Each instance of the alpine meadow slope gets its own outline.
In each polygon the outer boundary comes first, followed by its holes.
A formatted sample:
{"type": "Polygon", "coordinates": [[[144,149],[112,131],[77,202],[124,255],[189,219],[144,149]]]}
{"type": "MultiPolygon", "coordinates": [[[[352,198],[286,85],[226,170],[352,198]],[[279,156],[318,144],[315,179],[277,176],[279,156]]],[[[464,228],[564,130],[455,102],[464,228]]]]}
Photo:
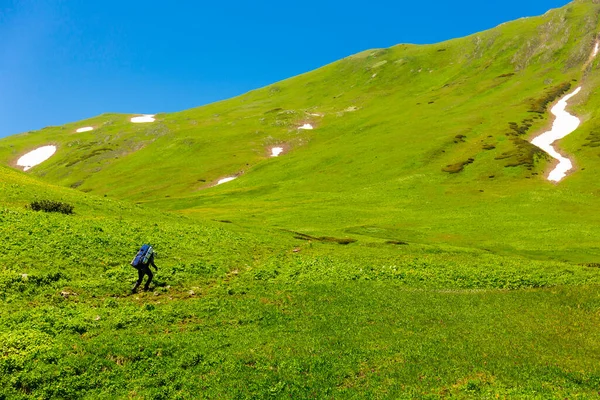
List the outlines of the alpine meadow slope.
{"type": "Polygon", "coordinates": [[[0,235],[3,239],[0,257],[0,371],[0,395],[4,398],[235,398],[294,397],[475,398],[492,396],[558,398],[595,395],[598,382],[598,268],[496,255],[480,250],[384,241],[341,245],[329,240],[297,240],[278,230],[250,229],[223,222],[199,220],[95,196],[41,182],[22,173],[0,167],[0,235]],[[158,271],[151,292],[127,295],[137,274],[128,263],[142,241],[151,242],[158,250],[158,271]],[[36,212],[23,206],[38,198],[50,198],[75,205],[74,215],[36,212]]]}
{"type": "MultiPolygon", "coordinates": [[[[446,242],[503,251],[497,243],[502,242],[508,251],[547,257],[556,254],[572,259],[583,252],[559,248],[562,243],[595,248],[572,229],[597,237],[596,213],[564,211],[577,206],[592,211],[597,205],[595,180],[589,178],[598,168],[597,151],[589,145],[596,129],[593,92],[597,85],[597,59],[584,68],[594,46],[598,30],[598,5],[590,1],[578,1],[540,17],[523,19],[465,38],[427,46],[403,45],[360,53],[320,69],[226,101],[178,113],[157,115],[154,124],[132,124],[128,115],[108,114],[76,123],[13,136],[0,141],[0,160],[11,166],[21,154],[45,144],[58,145],[57,154],[30,172],[49,181],[114,198],[146,203],[154,207],[235,220],[247,224],[262,224],[317,234],[338,234],[371,226],[404,230],[401,239],[416,242],[446,242]],[[525,140],[551,123],[547,106],[576,83],[584,86],[573,107],[584,120],[577,133],[564,141],[580,170],[557,187],[545,181],[544,173],[550,166],[546,155],[525,140]],[[284,146],[287,153],[275,159],[270,158],[270,146],[284,146]],[[556,231],[543,241],[557,243],[558,249],[541,246],[539,235],[556,231]],[[220,178],[238,176],[226,185],[213,186],[220,178]],[[96,127],[92,132],[75,133],[81,126],[96,127]],[[308,122],[315,127],[312,131],[297,129],[308,122]],[[521,214],[529,216],[524,226],[521,214]]],[[[590,249],[592,257],[599,256],[597,249],[590,249]]]]}
{"type": "Polygon", "coordinates": [[[370,398],[590,398],[600,393],[600,271],[600,179],[599,59],[590,57],[600,36],[600,3],[595,0],[578,0],[540,16],[517,20],[468,37],[425,46],[403,44],[387,49],[368,50],[307,73],[225,101],[176,113],[154,115],[154,121],[131,123],[136,114],[105,114],[82,121],[0,139],[0,399],[7,398],[370,398]],[[549,109],[559,98],[581,85],[581,91],[569,103],[568,111],[582,121],[576,131],[553,145],[572,160],[576,169],[557,185],[545,179],[555,161],[528,141],[553,124],[549,109]],[[137,275],[129,263],[141,243],[153,244],[159,269],[150,293],[128,294],[137,275]],[[47,144],[58,148],[51,158],[23,173],[15,164],[23,154],[47,144]],[[74,205],[74,215],[32,211],[30,202],[44,198],[74,205]],[[283,149],[273,158],[272,147],[283,149]],[[236,179],[215,185],[227,176],[236,179]]]}

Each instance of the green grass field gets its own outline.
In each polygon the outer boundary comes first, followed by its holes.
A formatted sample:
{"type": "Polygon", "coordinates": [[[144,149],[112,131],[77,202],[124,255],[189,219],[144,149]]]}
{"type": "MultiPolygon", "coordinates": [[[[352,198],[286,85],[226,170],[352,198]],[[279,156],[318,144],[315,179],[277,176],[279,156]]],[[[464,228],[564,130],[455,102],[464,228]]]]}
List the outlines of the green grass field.
{"type": "Polygon", "coordinates": [[[366,51],[324,67],[226,101],[177,113],[157,115],[156,123],[130,124],[130,115],[111,114],[0,139],[0,285],[0,398],[149,398],[407,398],[596,398],[600,393],[600,226],[599,135],[599,60],[589,60],[598,32],[599,5],[590,0],[579,0],[542,16],[518,20],[465,38],[427,46],[405,45],[366,51]],[[569,109],[583,121],[578,130],[558,144],[574,161],[576,170],[558,185],[544,180],[553,162],[526,141],[552,124],[547,108],[563,93],[582,84],[583,89],[569,109]],[[158,270],[150,292],[129,293],[137,274],[128,262],[145,241],[156,247],[158,270]],[[59,148],[53,157],[24,174],[13,167],[21,154],[47,143],[59,148]],[[74,215],[32,211],[27,205],[42,198],[74,205],[74,215]],[[277,158],[269,157],[271,146],[283,146],[286,152],[277,158]],[[214,187],[218,179],[236,175],[236,180],[214,187]],[[95,126],[92,132],[75,133],[82,126],[95,126]],[[308,122],[314,130],[297,129],[308,122]]]}

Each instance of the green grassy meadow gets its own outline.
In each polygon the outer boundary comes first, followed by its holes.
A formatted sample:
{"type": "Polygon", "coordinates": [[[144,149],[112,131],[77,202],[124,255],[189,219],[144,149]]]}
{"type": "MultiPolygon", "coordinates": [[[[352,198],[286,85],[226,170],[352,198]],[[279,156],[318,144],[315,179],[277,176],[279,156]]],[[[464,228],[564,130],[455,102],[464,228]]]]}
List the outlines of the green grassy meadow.
{"type": "Polygon", "coordinates": [[[598,34],[599,3],[579,0],[539,17],[521,19],[469,37],[423,46],[402,44],[388,49],[369,50],[315,70],[229,100],[171,114],[158,114],[156,123],[132,124],[125,114],[106,114],[86,120],[0,139],[0,399],[363,398],[418,399],[519,398],[596,398],[600,393],[600,220],[599,213],[600,124],[595,111],[600,109],[598,61],[589,58],[598,34]],[[578,130],[558,144],[572,158],[577,169],[558,185],[544,179],[553,162],[526,141],[552,124],[548,108],[557,98],[581,85],[583,89],[568,108],[583,121],[578,130]],[[128,264],[141,244],[148,242],[156,248],[158,269],[150,292],[129,293],[138,273],[128,264]],[[59,148],[53,157],[25,173],[16,168],[16,160],[27,151],[51,143],[59,148]],[[27,205],[44,198],[74,205],[74,215],[32,211],[27,205]],[[283,146],[284,155],[269,157],[272,146],[283,146]],[[219,178],[237,176],[235,180],[215,187],[219,178]],[[92,132],[76,133],[77,127],[95,126],[92,132]],[[311,123],[314,130],[297,129],[311,123]]]}

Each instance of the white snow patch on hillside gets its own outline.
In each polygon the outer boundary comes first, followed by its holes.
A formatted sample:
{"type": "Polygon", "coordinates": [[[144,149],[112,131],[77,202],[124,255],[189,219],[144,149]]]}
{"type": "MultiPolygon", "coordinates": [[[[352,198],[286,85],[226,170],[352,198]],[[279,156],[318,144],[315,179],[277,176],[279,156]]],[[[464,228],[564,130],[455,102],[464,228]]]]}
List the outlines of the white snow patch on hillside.
{"type": "Polygon", "coordinates": [[[313,128],[312,124],[306,123],[305,124],[297,128],[299,129],[312,130],[313,128]]]}
{"type": "Polygon", "coordinates": [[[593,52],[592,57],[596,57],[598,53],[600,45],[600,41],[597,41],[594,48],[593,52]]]}
{"type": "Polygon", "coordinates": [[[147,123],[154,122],[155,120],[155,115],[153,114],[148,114],[146,115],[139,116],[135,117],[132,117],[130,121],[133,123],[147,123]]]}
{"type": "Polygon", "coordinates": [[[283,147],[275,147],[271,148],[271,155],[272,157],[276,157],[282,153],[283,151],[283,147]]]}
{"type": "Polygon", "coordinates": [[[579,93],[582,87],[579,87],[571,93],[566,95],[558,101],[558,103],[551,109],[551,113],[556,117],[551,130],[543,133],[533,139],[531,143],[543,150],[560,162],[550,173],[547,179],[551,181],[558,182],[563,179],[568,171],[573,168],[571,160],[561,155],[552,145],[556,141],[563,138],[577,129],[580,123],[580,119],[566,112],[567,103],[572,97],[579,93]]]}
{"type": "Polygon", "coordinates": [[[78,133],[86,132],[91,131],[95,128],[92,127],[81,127],[83,128],[79,128],[75,131],[78,133]]]}
{"type": "Polygon", "coordinates": [[[17,160],[17,165],[23,167],[23,170],[26,171],[48,159],[56,152],[56,146],[52,145],[47,145],[36,149],[24,155],[17,160]]]}
{"type": "Polygon", "coordinates": [[[229,182],[237,178],[237,177],[233,176],[235,177],[229,177],[223,178],[219,180],[218,179],[217,185],[223,184],[224,183],[229,182]]]}

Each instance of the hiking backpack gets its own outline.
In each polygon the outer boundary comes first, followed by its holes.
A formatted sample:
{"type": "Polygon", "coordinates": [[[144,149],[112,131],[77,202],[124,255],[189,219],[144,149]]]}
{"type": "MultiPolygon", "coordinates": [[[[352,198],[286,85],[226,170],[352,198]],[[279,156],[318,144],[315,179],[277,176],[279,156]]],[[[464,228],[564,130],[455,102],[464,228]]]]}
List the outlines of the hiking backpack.
{"type": "Polygon", "coordinates": [[[134,258],[131,262],[131,265],[136,268],[144,264],[148,263],[153,253],[153,247],[147,244],[144,244],[140,249],[134,258]]]}

